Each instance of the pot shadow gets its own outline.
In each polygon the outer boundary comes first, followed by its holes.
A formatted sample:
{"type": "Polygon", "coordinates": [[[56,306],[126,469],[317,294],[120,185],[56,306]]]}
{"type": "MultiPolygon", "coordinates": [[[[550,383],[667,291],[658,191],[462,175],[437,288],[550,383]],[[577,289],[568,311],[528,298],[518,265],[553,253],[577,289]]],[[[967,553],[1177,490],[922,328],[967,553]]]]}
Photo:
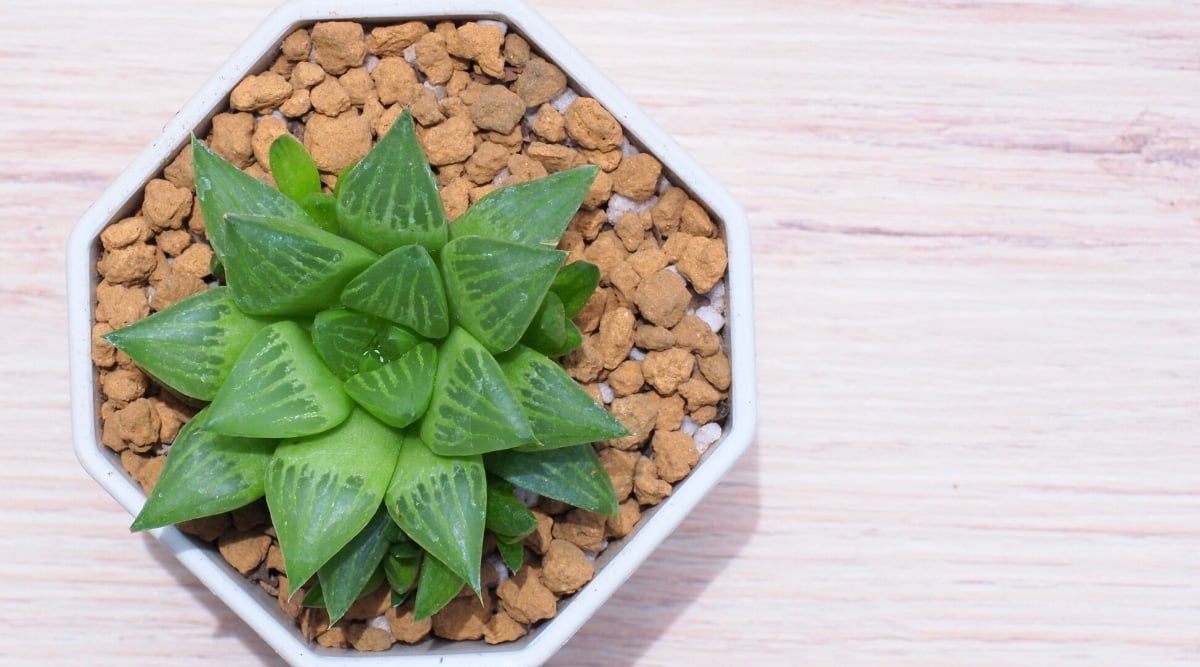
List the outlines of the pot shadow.
{"type": "Polygon", "coordinates": [[[614,595],[588,620],[574,637],[546,663],[545,667],[607,667],[635,664],[738,556],[756,531],[760,518],[759,462],[756,439],[735,466],[614,595]]]}
{"type": "Polygon", "coordinates": [[[147,550],[158,564],[174,578],[178,587],[188,592],[196,602],[206,610],[212,618],[212,637],[239,642],[245,649],[247,656],[252,655],[257,659],[253,664],[265,667],[286,667],[286,663],[277,654],[257,633],[202,584],[199,579],[188,570],[178,561],[170,550],[149,534],[142,534],[147,550]]]}

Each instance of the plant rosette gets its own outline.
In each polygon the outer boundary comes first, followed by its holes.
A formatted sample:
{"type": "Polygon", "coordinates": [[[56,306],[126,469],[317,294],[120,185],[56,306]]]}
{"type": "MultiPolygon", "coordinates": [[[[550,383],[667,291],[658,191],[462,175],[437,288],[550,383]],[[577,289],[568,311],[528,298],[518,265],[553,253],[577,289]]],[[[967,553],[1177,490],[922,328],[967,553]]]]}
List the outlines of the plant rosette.
{"type": "Polygon", "coordinates": [[[293,665],[367,659],[332,647],[383,650],[412,664],[539,664],[561,646],[736,461],[753,435],[753,339],[746,220],[735,202],[532,11],[516,1],[431,3],[418,1],[401,18],[384,2],[345,2],[335,10],[293,1],[274,13],[79,223],[68,250],[73,412],[76,451],[85,468],[208,586],[293,665]],[[369,120],[374,140],[349,163],[320,135],[331,114],[369,120]],[[438,135],[451,126],[475,127],[476,156],[456,165],[438,135]],[[460,71],[439,87],[430,45],[474,71],[472,82],[460,71]],[[446,115],[410,93],[383,109],[407,69],[446,115]],[[282,80],[309,109],[262,97],[282,80]],[[255,135],[249,167],[235,138],[248,118],[255,135]],[[371,62],[341,62],[365,33],[371,62]],[[438,637],[508,643],[423,641],[432,619],[438,637]],[[499,123],[517,96],[528,111],[499,123]],[[359,97],[346,113],[336,92],[359,97]],[[480,166],[508,154],[508,168],[480,166]],[[186,136],[212,128],[205,143],[186,136]]]}
{"type": "Polygon", "coordinates": [[[416,622],[444,608],[466,584],[480,597],[484,534],[491,536],[509,570],[519,572],[524,560],[523,540],[538,527],[535,515],[516,498],[514,486],[594,513],[617,514],[615,489],[590,443],[630,434],[553,360],[579,347],[583,336],[573,322],[599,283],[599,267],[582,261],[564,265],[568,253],[554,248],[592,184],[597,167],[580,167],[494,191],[448,225],[436,184],[406,110],[367,155],[339,178],[336,193],[323,193],[318,168],[296,139],[283,134],[270,147],[270,167],[280,190],[273,189],[192,140],[194,178],[209,240],[227,284],[203,291],[103,337],[164,386],[190,399],[210,402],[177,434],[156,485],[133,524],[134,531],[157,528],[240,509],[265,496],[290,581],[300,586],[317,576],[304,601],[325,607],[332,625],[361,597],[389,581],[395,606],[414,594],[416,622]]]}

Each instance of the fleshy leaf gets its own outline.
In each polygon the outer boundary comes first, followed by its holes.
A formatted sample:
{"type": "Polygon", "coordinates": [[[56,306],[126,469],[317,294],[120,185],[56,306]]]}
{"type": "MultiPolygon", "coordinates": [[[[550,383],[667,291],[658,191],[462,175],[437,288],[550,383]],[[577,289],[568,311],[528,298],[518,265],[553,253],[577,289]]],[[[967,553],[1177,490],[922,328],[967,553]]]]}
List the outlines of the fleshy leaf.
{"type": "Polygon", "coordinates": [[[402,436],[396,431],[378,422],[364,411],[356,410],[340,426],[317,435],[280,443],[268,467],[266,481],[266,496],[290,580],[297,589],[341,550],[372,521],[382,502],[401,450],[402,436]]]}
{"type": "Polygon", "coordinates": [[[618,508],[617,498],[610,479],[591,445],[585,444],[571,447],[529,452],[510,450],[491,453],[485,457],[488,471],[520,487],[544,496],[590,511],[614,516],[618,508]]]}
{"type": "Polygon", "coordinates": [[[397,525],[415,542],[452,570],[457,576],[469,583],[477,593],[480,589],[480,564],[486,512],[487,486],[483,463],[481,456],[450,457],[436,454],[418,437],[409,435],[405,440],[391,483],[387,490],[386,505],[397,525]]]}
{"type": "Polygon", "coordinates": [[[269,149],[269,164],[271,173],[280,192],[297,203],[302,203],[307,196],[321,192],[322,186],[318,169],[303,145],[291,134],[283,134],[274,140],[269,149]]]}
{"type": "Polygon", "coordinates": [[[341,292],[347,283],[377,260],[377,256],[364,247],[318,228],[279,218],[230,214],[225,221],[226,242],[231,251],[225,259],[226,276],[239,309],[251,314],[286,316],[311,314],[338,304],[341,292]]]}
{"type": "Polygon", "coordinates": [[[434,557],[427,554],[422,561],[417,587],[414,609],[414,620],[419,621],[429,617],[447,605],[462,590],[465,580],[446,565],[434,557]]]}
{"type": "Polygon", "coordinates": [[[144,319],[108,334],[104,338],[128,355],[151,375],[181,394],[209,402],[227,378],[238,356],[252,338],[267,322],[261,319],[246,315],[236,308],[227,287],[217,287],[192,295],[144,319]]]}
{"type": "Polygon", "coordinates": [[[519,345],[511,352],[501,356],[498,360],[508,382],[513,389],[531,425],[537,443],[527,445],[522,449],[550,449],[611,439],[628,435],[627,428],[575,382],[561,366],[538,352],[519,345]]]}
{"type": "Polygon", "coordinates": [[[227,214],[263,215],[291,220],[298,223],[316,225],[301,206],[277,190],[251,176],[211,151],[193,136],[191,141],[196,189],[207,237],[217,257],[223,262],[228,260],[230,251],[226,246],[225,221],[227,214]]]}
{"type": "Polygon", "coordinates": [[[431,343],[420,343],[401,357],[377,369],[357,374],[346,381],[344,388],[351,398],[382,422],[394,427],[402,428],[412,423],[425,413],[432,395],[437,364],[437,351],[431,343]]]}
{"type": "Polygon", "coordinates": [[[561,300],[567,317],[572,319],[584,308],[598,286],[601,274],[599,267],[589,262],[578,260],[565,265],[558,272],[550,288],[561,300]]]}
{"type": "Polygon", "coordinates": [[[335,195],[322,192],[317,192],[306,196],[299,202],[303,208],[318,225],[321,229],[338,235],[340,228],[337,216],[335,195]]]}
{"type": "Polygon", "coordinates": [[[509,349],[518,342],[533,320],[566,255],[563,251],[527,246],[475,236],[464,236],[451,241],[443,248],[440,258],[451,312],[457,322],[492,352],[501,352],[509,349]]]}
{"type": "Polygon", "coordinates": [[[526,332],[520,342],[549,356],[558,356],[566,346],[567,338],[567,324],[568,320],[561,299],[552,291],[546,294],[542,304],[526,332]]]}
{"type": "Polygon", "coordinates": [[[415,134],[410,112],[405,110],[387,133],[366,156],[339,179],[337,190],[337,209],[342,231],[346,236],[382,254],[404,245],[419,244],[434,253],[445,244],[448,236],[448,227],[442,201],[430,168],[415,134]]]}
{"type": "Polygon", "coordinates": [[[250,341],[230,372],[228,379],[215,396],[209,410],[209,428],[224,435],[264,438],[283,438],[305,436],[328,430],[345,420],[353,405],[338,380],[321,361],[308,336],[298,324],[285,320],[263,328],[250,341]]]}
{"type": "Polygon", "coordinates": [[[537,520],[531,511],[514,496],[512,484],[498,478],[493,477],[488,480],[487,499],[486,528],[499,537],[518,541],[537,529],[537,520]]]}
{"type": "Polygon", "coordinates": [[[386,510],[381,506],[367,526],[327,562],[319,568],[318,575],[325,605],[330,617],[330,624],[336,623],[359,597],[374,590],[365,588],[380,570],[380,565],[388,551],[389,544],[385,537],[387,525],[393,523],[386,510]]]}
{"type": "Polygon", "coordinates": [[[480,343],[464,330],[455,328],[439,348],[437,373],[430,405],[421,422],[420,432],[423,440],[433,451],[446,456],[474,454],[514,447],[532,442],[533,434],[519,402],[497,362],[480,343]]]}
{"type": "Polygon", "coordinates": [[[524,546],[523,539],[508,539],[501,536],[496,536],[497,549],[503,561],[510,571],[514,573],[518,572],[522,567],[524,563],[524,546]]]}
{"type": "Polygon", "coordinates": [[[331,309],[320,312],[314,319],[312,330],[313,343],[322,359],[339,379],[345,380],[357,373],[376,369],[391,361],[400,358],[421,340],[407,331],[391,323],[376,317],[346,309],[331,309]]]}
{"type": "Polygon", "coordinates": [[[533,247],[540,246],[552,248],[556,246],[568,225],[580,206],[599,170],[590,165],[567,170],[534,180],[497,189],[474,204],[450,225],[450,235],[452,239],[469,236],[482,236],[533,247]]]}
{"type": "Polygon", "coordinates": [[[203,409],[178,431],[158,481],[131,527],[136,532],[223,513],[246,506],[263,496],[266,470],[275,448],[275,441],[223,436],[205,428],[208,411],[203,409]]]}
{"type": "Polygon", "coordinates": [[[421,561],[421,557],[419,553],[415,556],[398,556],[390,552],[383,560],[383,567],[385,575],[394,593],[403,595],[409,593],[416,583],[421,561]]]}
{"type": "Polygon", "coordinates": [[[341,296],[342,303],[350,308],[386,319],[408,327],[427,338],[440,339],[449,332],[449,313],[441,276],[429,252],[423,246],[412,244],[391,251],[353,279],[345,288],[341,296]]]}

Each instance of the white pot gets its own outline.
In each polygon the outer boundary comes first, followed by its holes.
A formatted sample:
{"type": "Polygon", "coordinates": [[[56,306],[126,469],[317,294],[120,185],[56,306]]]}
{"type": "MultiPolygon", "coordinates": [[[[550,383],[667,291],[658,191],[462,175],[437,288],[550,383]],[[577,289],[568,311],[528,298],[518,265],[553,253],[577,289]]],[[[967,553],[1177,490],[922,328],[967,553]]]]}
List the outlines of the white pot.
{"type": "Polygon", "coordinates": [[[711,211],[723,226],[729,254],[727,326],[732,373],[730,412],[721,441],[710,448],[692,472],[663,503],[645,513],[635,532],[610,546],[598,559],[595,578],[581,591],[561,603],[556,617],[536,627],[520,641],[492,647],[479,642],[430,641],[416,646],[397,645],[382,654],[323,649],[304,640],[292,621],[281,613],[275,600],[228,565],[212,546],[190,538],[171,526],[152,533],[218,597],[260,634],[289,664],[319,666],[385,664],[459,666],[541,664],[565,643],[655,549],[737,461],[750,444],[755,428],[755,363],[749,231],[745,213],[732,197],[540,16],[518,0],[409,0],[403,3],[377,0],[293,0],[271,14],[83,216],[70,236],[67,261],[72,414],[75,453],[85,470],[132,515],[140,511],[146,495],[121,467],[118,456],[100,444],[98,429],[100,402],[91,348],[98,235],[107,225],[135,212],[143,185],[160,173],[193,133],[204,130],[212,117],[224,109],[229,91],[241,78],[270,64],[272,51],[294,28],[320,20],[494,19],[505,22],[569,75],[573,89],[596,98],[621,121],[630,139],[658,158],[671,178],[711,211]]]}

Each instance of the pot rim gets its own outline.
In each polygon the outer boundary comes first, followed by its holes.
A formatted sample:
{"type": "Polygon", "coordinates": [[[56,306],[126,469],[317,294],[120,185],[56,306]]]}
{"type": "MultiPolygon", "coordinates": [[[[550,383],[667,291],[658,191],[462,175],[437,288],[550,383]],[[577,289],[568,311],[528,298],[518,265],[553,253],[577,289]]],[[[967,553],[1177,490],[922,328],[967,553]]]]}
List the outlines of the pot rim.
{"type": "Polygon", "coordinates": [[[96,376],[91,357],[97,237],[105,227],[137,206],[135,199],[145,182],[161,171],[194,132],[202,129],[222,108],[233,84],[269,61],[270,50],[297,26],[325,20],[384,21],[455,19],[489,19],[505,22],[524,36],[567,74],[577,92],[597,98],[621,123],[629,137],[658,158],[677,183],[689,190],[721,219],[728,252],[726,321],[732,376],[729,414],[721,439],[663,503],[647,512],[635,532],[600,557],[595,579],[559,607],[559,613],[517,642],[490,647],[478,642],[433,642],[374,655],[320,648],[305,641],[275,603],[218,556],[171,526],[150,531],[196,576],[290,664],[326,667],[388,663],[404,660],[406,665],[480,666],[499,658],[512,665],[540,665],[562,646],[682,521],[750,446],[756,428],[756,381],[750,234],[746,214],[732,196],[542,17],[520,0],[408,0],[401,9],[388,0],[341,0],[333,10],[327,0],[291,0],[271,13],[83,215],[71,233],[67,251],[67,290],[72,432],[76,457],[87,472],[133,516],[141,509],[146,495],[121,467],[118,458],[99,443],[96,376]]]}

